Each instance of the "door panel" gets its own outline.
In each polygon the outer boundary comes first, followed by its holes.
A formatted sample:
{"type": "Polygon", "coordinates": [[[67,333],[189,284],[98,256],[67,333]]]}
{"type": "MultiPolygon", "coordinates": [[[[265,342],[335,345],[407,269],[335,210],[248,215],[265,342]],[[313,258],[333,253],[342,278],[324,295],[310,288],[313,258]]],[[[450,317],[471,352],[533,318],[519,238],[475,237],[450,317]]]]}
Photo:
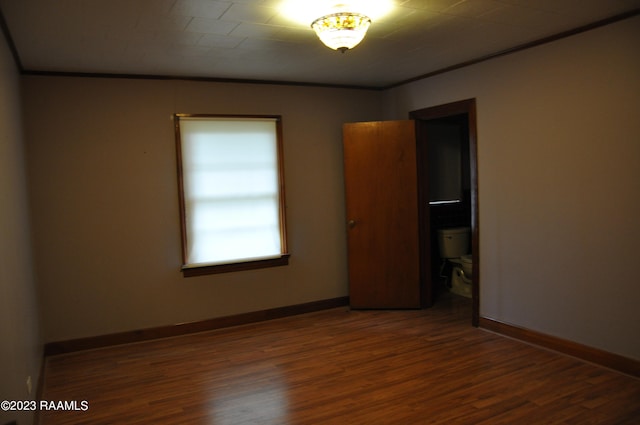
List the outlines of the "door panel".
{"type": "Polygon", "coordinates": [[[343,134],[349,269],[350,303],[353,308],[419,308],[421,304],[419,227],[416,149],[416,131],[414,121],[389,121],[385,122],[350,123],[343,125],[343,134]]]}

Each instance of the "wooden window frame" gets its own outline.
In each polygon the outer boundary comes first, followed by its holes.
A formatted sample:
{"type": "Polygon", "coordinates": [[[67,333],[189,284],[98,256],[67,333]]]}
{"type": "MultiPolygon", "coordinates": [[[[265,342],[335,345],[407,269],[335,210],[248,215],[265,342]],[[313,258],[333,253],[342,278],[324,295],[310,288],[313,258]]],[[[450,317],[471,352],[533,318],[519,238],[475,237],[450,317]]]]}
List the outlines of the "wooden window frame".
{"type": "Polygon", "coordinates": [[[174,122],[176,145],[179,205],[182,243],[182,265],[181,270],[184,277],[200,276],[214,274],[258,269],[288,265],[290,254],[288,253],[287,242],[285,208],[286,210],[284,176],[284,164],[282,128],[282,115],[243,115],[221,114],[197,114],[175,113],[174,122]],[[278,181],[279,213],[279,224],[281,248],[280,256],[276,256],[272,258],[240,260],[233,262],[217,264],[187,264],[187,242],[188,238],[185,203],[184,179],[182,147],[180,124],[180,118],[245,119],[274,119],[276,127],[277,164],[278,181]]]}

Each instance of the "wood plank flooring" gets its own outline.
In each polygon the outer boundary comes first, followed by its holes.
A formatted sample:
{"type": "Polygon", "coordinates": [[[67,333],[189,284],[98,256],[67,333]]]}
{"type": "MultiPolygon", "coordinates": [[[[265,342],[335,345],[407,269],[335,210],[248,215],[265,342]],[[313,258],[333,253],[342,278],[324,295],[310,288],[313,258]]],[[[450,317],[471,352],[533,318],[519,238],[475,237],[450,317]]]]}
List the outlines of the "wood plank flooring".
{"type": "Polygon", "coordinates": [[[39,411],[41,425],[86,424],[398,424],[640,424],[640,380],[470,326],[470,303],[467,299],[450,296],[442,298],[433,309],[418,311],[352,311],[341,308],[226,329],[49,357],[45,366],[44,400],[88,401],[87,411],[39,411]]]}

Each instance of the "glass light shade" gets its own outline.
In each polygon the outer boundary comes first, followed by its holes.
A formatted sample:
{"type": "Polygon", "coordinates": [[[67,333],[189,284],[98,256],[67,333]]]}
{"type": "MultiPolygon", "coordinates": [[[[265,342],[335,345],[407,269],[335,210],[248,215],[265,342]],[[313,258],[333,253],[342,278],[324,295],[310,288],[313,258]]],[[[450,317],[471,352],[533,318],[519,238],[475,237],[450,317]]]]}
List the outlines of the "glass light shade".
{"type": "Polygon", "coordinates": [[[371,19],[367,16],[355,13],[341,12],[323,16],[313,21],[311,25],[322,42],[329,48],[343,52],[356,46],[363,40],[371,23],[371,19]]]}

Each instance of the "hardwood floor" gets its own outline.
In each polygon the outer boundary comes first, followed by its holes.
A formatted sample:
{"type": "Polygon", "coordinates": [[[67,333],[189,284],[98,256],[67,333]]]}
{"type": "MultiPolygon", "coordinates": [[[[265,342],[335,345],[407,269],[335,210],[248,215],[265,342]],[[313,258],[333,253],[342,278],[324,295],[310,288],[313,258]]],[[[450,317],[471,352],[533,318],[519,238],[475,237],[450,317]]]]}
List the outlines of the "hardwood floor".
{"type": "Polygon", "coordinates": [[[39,424],[346,424],[640,424],[640,380],[470,326],[470,301],[453,296],[442,298],[433,309],[406,311],[352,311],[340,308],[215,331],[49,357],[45,366],[44,400],[88,401],[87,411],[39,411],[39,424]]]}

